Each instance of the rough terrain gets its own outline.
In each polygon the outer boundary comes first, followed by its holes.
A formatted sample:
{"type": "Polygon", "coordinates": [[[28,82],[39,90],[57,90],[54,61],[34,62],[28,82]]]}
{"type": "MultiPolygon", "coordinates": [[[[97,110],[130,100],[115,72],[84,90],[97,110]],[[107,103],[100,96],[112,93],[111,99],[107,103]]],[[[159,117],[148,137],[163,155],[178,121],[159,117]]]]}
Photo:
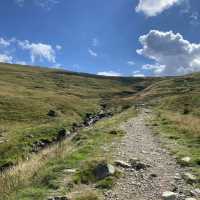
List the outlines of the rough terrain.
{"type": "Polygon", "coordinates": [[[182,174],[184,173],[184,169],[179,166],[176,162],[175,158],[171,155],[163,147],[162,149],[162,144],[159,140],[158,136],[155,136],[151,130],[146,124],[151,115],[148,110],[144,110],[136,117],[123,124],[122,128],[126,131],[126,136],[122,140],[120,144],[113,144],[114,152],[114,160],[120,160],[125,161],[128,163],[130,159],[138,158],[141,162],[150,166],[146,169],[136,170],[132,168],[120,168],[124,171],[122,176],[112,190],[105,192],[105,200],[162,200],[162,193],[166,191],[172,191],[178,194],[177,199],[181,200],[190,197],[189,191],[192,189],[187,186],[182,178],[182,174]]]}

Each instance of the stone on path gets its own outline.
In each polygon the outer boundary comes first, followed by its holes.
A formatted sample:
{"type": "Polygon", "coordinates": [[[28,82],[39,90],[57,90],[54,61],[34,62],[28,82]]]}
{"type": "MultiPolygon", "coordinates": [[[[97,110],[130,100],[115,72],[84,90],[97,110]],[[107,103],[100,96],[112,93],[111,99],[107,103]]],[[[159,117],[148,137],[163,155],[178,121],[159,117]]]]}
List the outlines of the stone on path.
{"type": "Polygon", "coordinates": [[[132,166],[130,164],[120,160],[116,160],[115,163],[116,166],[119,166],[123,168],[131,168],[132,166]]]}
{"type": "Polygon", "coordinates": [[[163,193],[162,196],[163,200],[176,200],[177,196],[177,194],[173,192],[169,191],[167,191],[163,193]]]}

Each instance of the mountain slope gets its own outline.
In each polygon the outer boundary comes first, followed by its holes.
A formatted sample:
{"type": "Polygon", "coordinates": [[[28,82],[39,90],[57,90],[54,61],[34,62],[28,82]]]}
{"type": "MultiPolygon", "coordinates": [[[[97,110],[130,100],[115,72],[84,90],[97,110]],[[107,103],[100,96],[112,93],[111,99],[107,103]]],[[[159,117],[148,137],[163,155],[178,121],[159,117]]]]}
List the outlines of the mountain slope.
{"type": "MultiPolygon", "coordinates": [[[[149,106],[155,115],[152,125],[157,137],[162,139],[166,146],[177,158],[180,163],[184,156],[190,157],[191,161],[188,165],[195,175],[200,179],[199,164],[200,150],[199,146],[200,120],[199,116],[200,110],[199,102],[200,96],[200,73],[179,77],[145,78],[121,77],[105,77],[87,74],[68,72],[59,70],[17,65],[0,64],[0,166],[2,170],[12,165],[16,166],[2,173],[0,177],[0,192],[4,195],[0,196],[2,200],[8,199],[10,200],[45,199],[50,195],[68,194],[72,190],[75,194],[79,193],[84,196],[71,199],[86,199],[94,189],[93,185],[74,183],[82,179],[90,181],[90,173],[86,170],[90,165],[103,160],[109,160],[113,150],[112,146],[113,142],[117,144],[124,135],[119,126],[129,119],[135,117],[140,106],[149,106]],[[82,123],[90,116],[102,113],[115,116],[100,121],[88,128],[80,129],[72,138],[60,141],[56,141],[60,131],[73,129],[74,125],[82,123]],[[46,142],[51,145],[39,151],[33,151],[35,144],[40,144],[46,142]],[[66,173],[66,169],[77,169],[78,171],[75,175],[66,173]],[[66,181],[70,182],[66,187],[66,181]]],[[[96,183],[103,188],[111,188],[118,176],[96,183]]],[[[136,141],[139,146],[145,141],[136,141]]],[[[138,130],[145,125],[143,121],[138,130]]],[[[98,194],[103,192],[96,189],[98,194]]],[[[132,130],[132,126],[127,126],[132,130]]]]}
{"type": "Polygon", "coordinates": [[[45,141],[52,142],[57,135],[60,129],[64,128],[69,131],[73,124],[82,122],[85,117],[88,113],[97,113],[101,111],[102,107],[110,112],[117,112],[133,104],[126,98],[131,96],[150,85],[155,80],[151,78],[147,79],[127,78],[109,78],[86,74],[81,74],[52,69],[48,69],[26,66],[0,64],[0,156],[0,167],[3,168],[16,163],[20,160],[27,158],[33,149],[33,145],[41,141],[45,141]],[[48,116],[49,111],[53,116],[48,116]]]}

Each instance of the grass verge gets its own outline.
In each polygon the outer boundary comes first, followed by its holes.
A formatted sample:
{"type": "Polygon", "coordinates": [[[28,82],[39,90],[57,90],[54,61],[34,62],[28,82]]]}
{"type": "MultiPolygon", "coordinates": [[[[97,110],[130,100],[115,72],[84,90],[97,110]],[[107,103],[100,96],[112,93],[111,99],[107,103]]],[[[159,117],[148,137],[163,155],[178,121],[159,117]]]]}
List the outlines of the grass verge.
{"type": "Polygon", "coordinates": [[[183,166],[183,162],[180,160],[184,157],[191,157],[191,161],[184,167],[190,167],[193,173],[198,177],[198,178],[200,182],[200,119],[196,116],[188,114],[183,114],[176,112],[169,111],[163,110],[157,110],[156,113],[155,118],[151,124],[155,127],[156,133],[160,133],[161,137],[163,137],[167,147],[176,157],[178,162],[183,166]]]}

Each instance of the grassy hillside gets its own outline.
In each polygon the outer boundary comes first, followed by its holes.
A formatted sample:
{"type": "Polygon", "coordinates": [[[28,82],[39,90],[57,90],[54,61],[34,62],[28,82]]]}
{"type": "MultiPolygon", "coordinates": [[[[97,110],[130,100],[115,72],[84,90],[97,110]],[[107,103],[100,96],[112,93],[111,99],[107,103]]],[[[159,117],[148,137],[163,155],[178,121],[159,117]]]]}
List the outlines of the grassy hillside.
{"type": "Polygon", "coordinates": [[[152,83],[153,79],[121,78],[109,78],[92,75],[66,72],[60,70],[29,67],[16,65],[0,64],[0,168],[17,163],[20,159],[26,159],[33,148],[33,144],[43,140],[50,142],[55,138],[61,128],[69,130],[73,123],[80,123],[88,113],[97,113],[102,109],[101,106],[102,105],[112,112],[117,112],[126,108],[133,104],[132,100],[129,100],[128,97],[133,95],[139,91],[142,90],[152,83]],[[55,117],[47,116],[50,110],[55,111],[55,117]]]}
{"type": "Polygon", "coordinates": [[[156,114],[153,125],[156,127],[156,132],[161,134],[168,141],[166,145],[177,158],[180,163],[183,164],[181,160],[183,157],[187,156],[191,158],[191,162],[187,164],[200,179],[200,73],[195,73],[187,76],[179,77],[163,78],[163,80],[154,83],[149,87],[140,93],[136,98],[141,100],[146,103],[152,105],[154,109],[156,114]]]}
{"type": "MultiPolygon", "coordinates": [[[[12,165],[19,163],[16,167],[3,173],[0,177],[0,199],[22,199],[26,200],[35,199],[43,199],[53,192],[59,190],[60,194],[64,194],[70,191],[78,191],[82,194],[90,194],[90,188],[79,188],[79,184],[75,188],[67,187],[63,181],[63,176],[65,168],[74,168],[80,171],[90,163],[96,161],[107,159],[109,160],[109,147],[113,140],[118,140],[124,134],[119,131],[119,125],[131,117],[135,116],[137,113],[133,105],[149,105],[156,115],[152,123],[155,128],[155,132],[160,134],[166,142],[166,146],[176,155],[178,160],[182,165],[181,158],[185,156],[191,157],[192,161],[188,164],[196,175],[200,177],[200,170],[199,172],[200,161],[200,73],[179,77],[148,78],[118,77],[105,77],[87,74],[75,73],[52,69],[48,69],[26,66],[0,64],[0,167],[12,165]],[[110,112],[115,114],[112,118],[102,120],[90,128],[81,130],[77,136],[71,141],[65,140],[41,151],[34,155],[32,154],[33,146],[36,142],[45,141],[52,142],[57,136],[59,131],[63,129],[70,130],[74,123],[79,123],[83,122],[86,116],[91,113],[99,113],[102,109],[106,112],[110,112]],[[113,131],[120,134],[111,134],[113,131]],[[80,190],[86,189],[87,192],[80,190]]],[[[98,182],[94,184],[109,188],[113,185],[114,179],[109,179],[102,183],[98,182]]],[[[80,182],[81,177],[77,176],[80,182]]]]}

